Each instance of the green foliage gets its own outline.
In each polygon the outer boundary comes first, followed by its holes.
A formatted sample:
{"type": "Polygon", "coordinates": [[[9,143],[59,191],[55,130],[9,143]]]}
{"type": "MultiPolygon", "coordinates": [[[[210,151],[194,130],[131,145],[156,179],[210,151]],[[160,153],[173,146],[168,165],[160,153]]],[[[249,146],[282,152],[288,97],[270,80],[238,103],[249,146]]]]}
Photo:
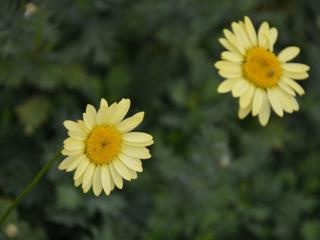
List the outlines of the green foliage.
{"type": "Polygon", "coordinates": [[[320,195],[320,140],[318,127],[320,123],[320,92],[318,58],[320,51],[320,32],[319,23],[320,3],[309,0],[266,1],[262,0],[228,0],[224,1],[206,0],[143,0],[131,1],[109,0],[56,0],[34,1],[38,9],[32,14],[25,14],[25,1],[2,0],[0,6],[0,213],[32,178],[36,172],[61,146],[66,133],[61,123],[67,119],[79,119],[87,103],[98,104],[101,96],[111,102],[128,96],[132,101],[132,112],[145,111],[145,120],[140,129],[155,135],[155,144],[151,149],[152,159],[144,162],[144,171],[134,182],[126,182],[123,190],[97,198],[74,187],[72,175],[57,171],[57,163],[32,193],[27,196],[1,229],[0,239],[95,239],[176,239],[221,240],[242,239],[281,240],[285,239],[310,240],[320,239],[319,199],[320,195]],[[298,100],[301,108],[298,113],[280,118],[272,116],[266,128],[261,127],[256,119],[251,118],[241,121],[237,119],[237,103],[228,95],[217,95],[216,88],[221,80],[213,67],[222,50],[217,40],[232,21],[241,19],[245,15],[249,15],[257,26],[263,19],[279,29],[276,51],[288,45],[299,45],[303,51],[297,60],[311,65],[310,79],[301,83],[307,94],[298,100]],[[8,236],[8,226],[16,232],[15,238],[8,236]]]}

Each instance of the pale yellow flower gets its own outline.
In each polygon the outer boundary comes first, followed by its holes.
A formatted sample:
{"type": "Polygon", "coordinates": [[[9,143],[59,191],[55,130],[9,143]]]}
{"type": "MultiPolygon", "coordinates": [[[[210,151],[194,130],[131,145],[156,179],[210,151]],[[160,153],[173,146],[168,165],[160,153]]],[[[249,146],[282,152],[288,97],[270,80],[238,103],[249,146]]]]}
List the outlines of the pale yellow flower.
{"type": "Polygon", "coordinates": [[[142,122],[145,113],[140,112],[124,120],[130,106],[130,99],[124,99],[109,106],[106,100],[102,98],[98,112],[91,104],[87,105],[86,111],[83,115],[83,120],[73,121],[65,121],[64,125],[68,131],[69,136],[64,142],[64,148],[61,154],[68,156],[59,164],[59,169],[69,172],[75,170],[74,177],[75,186],[82,186],[83,192],[88,192],[92,186],[95,196],[99,196],[103,190],[108,196],[115,186],[122,190],[123,184],[123,179],[130,181],[137,178],[137,172],[143,172],[142,164],[140,159],[147,159],[151,157],[150,151],[146,147],[154,143],[152,136],[146,133],[140,132],[130,132],[142,122]]]}
{"type": "Polygon", "coordinates": [[[221,53],[222,60],[215,63],[215,67],[219,70],[219,74],[226,79],[218,86],[218,93],[226,93],[231,91],[233,96],[239,99],[239,118],[243,119],[251,112],[252,116],[258,116],[261,125],[266,126],[269,120],[271,107],[278,116],[282,117],[284,112],[291,113],[299,110],[299,106],[295,98],[296,94],[302,95],[305,93],[302,87],[296,81],[307,79],[308,77],[309,66],[301,63],[287,63],[299,54],[300,50],[298,47],[292,46],[286,48],[276,55],[273,50],[278,34],[277,29],[268,25],[267,21],[261,24],[257,33],[250,19],[245,16],[244,21],[234,22],[231,24],[232,30],[224,29],[224,38],[219,39],[220,43],[228,50],[221,53]]]}

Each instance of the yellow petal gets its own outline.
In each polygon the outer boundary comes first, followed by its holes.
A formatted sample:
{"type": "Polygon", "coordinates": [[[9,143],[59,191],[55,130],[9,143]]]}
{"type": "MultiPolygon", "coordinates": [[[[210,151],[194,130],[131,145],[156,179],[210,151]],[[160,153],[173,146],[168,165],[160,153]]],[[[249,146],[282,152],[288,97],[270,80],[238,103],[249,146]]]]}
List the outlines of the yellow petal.
{"type": "Polygon", "coordinates": [[[80,163],[75,172],[74,176],[74,180],[75,180],[82,176],[86,170],[90,163],[90,162],[86,157],[82,159],[80,163]]]}
{"type": "Polygon", "coordinates": [[[80,159],[80,156],[79,155],[75,155],[73,156],[69,156],[64,159],[59,165],[58,169],[61,170],[65,170],[76,160],[77,162],[79,157],[80,159]]]}
{"type": "Polygon", "coordinates": [[[263,22],[260,26],[258,33],[258,38],[259,46],[264,48],[267,49],[269,48],[269,38],[268,40],[269,34],[269,24],[267,22],[263,22]]]}
{"type": "Polygon", "coordinates": [[[102,165],[101,170],[101,181],[103,189],[106,195],[109,195],[112,190],[113,181],[110,173],[108,165],[102,165]]]}
{"type": "Polygon", "coordinates": [[[234,52],[238,54],[243,55],[236,47],[227,40],[224,38],[219,38],[219,41],[223,47],[224,47],[228,50],[232,52],[234,52]]]}
{"type": "Polygon", "coordinates": [[[299,48],[294,46],[289,46],[291,47],[288,47],[282,50],[278,55],[278,57],[279,61],[284,62],[285,62],[289,61],[293,59],[300,53],[300,49],[299,48]]]}
{"type": "Polygon", "coordinates": [[[63,124],[67,130],[72,131],[78,131],[79,129],[79,127],[77,123],[73,121],[67,120],[63,122],[63,124]]]}
{"type": "Polygon", "coordinates": [[[257,35],[254,27],[249,17],[245,16],[244,20],[246,31],[251,42],[253,46],[256,46],[257,44],[257,35]]]}
{"type": "Polygon", "coordinates": [[[101,119],[102,124],[111,125],[115,122],[114,119],[115,114],[116,116],[117,108],[117,103],[114,103],[110,106],[109,106],[104,116],[103,117],[102,121],[101,119]]]}
{"type": "Polygon", "coordinates": [[[276,114],[280,116],[281,118],[283,115],[283,108],[281,103],[277,96],[277,95],[274,89],[273,88],[269,88],[267,91],[268,95],[268,98],[272,107],[276,114]]]}
{"type": "Polygon", "coordinates": [[[115,160],[111,162],[113,163],[111,163],[116,171],[117,171],[120,176],[129,181],[131,180],[131,174],[126,165],[122,164],[124,163],[118,159],[115,160]]]}
{"type": "Polygon", "coordinates": [[[296,95],[293,89],[287,85],[284,81],[279,81],[278,84],[278,86],[286,92],[292,95],[292,96],[296,96],[296,95]]]}
{"type": "Polygon", "coordinates": [[[97,115],[96,116],[96,121],[98,125],[106,124],[108,116],[108,107],[104,106],[102,106],[98,111],[97,115]]]}
{"type": "Polygon", "coordinates": [[[277,96],[281,103],[283,107],[283,110],[288,113],[292,113],[293,111],[293,107],[294,109],[293,103],[292,103],[290,95],[286,93],[280,88],[278,87],[279,88],[275,88],[275,90],[277,94],[277,96]]]}
{"type": "Polygon", "coordinates": [[[102,190],[101,173],[101,167],[100,165],[96,167],[94,172],[93,179],[93,191],[95,195],[95,196],[99,196],[100,195],[102,190]]]}
{"type": "Polygon", "coordinates": [[[227,51],[223,51],[225,52],[222,52],[221,57],[222,59],[232,62],[239,63],[243,62],[244,59],[242,55],[236,52],[227,51]]]}
{"type": "Polygon", "coordinates": [[[64,148],[72,151],[73,150],[84,150],[85,146],[84,141],[78,140],[71,138],[69,138],[64,141],[64,148]]]}
{"type": "Polygon", "coordinates": [[[61,153],[63,154],[61,155],[67,156],[80,155],[84,153],[84,150],[79,149],[73,150],[69,150],[64,148],[61,153]]]}
{"type": "Polygon", "coordinates": [[[120,152],[119,156],[118,156],[121,161],[129,168],[133,170],[138,172],[142,172],[143,171],[142,164],[140,159],[133,158],[121,153],[120,152]]]}
{"type": "Polygon", "coordinates": [[[233,22],[231,25],[236,38],[237,38],[238,42],[241,43],[242,47],[245,49],[247,49],[251,47],[251,45],[247,36],[245,32],[239,23],[233,22]]]}
{"type": "Polygon", "coordinates": [[[250,85],[250,83],[246,80],[242,79],[240,80],[236,83],[232,89],[232,95],[235,97],[239,97],[243,95],[246,91],[250,85]]]}
{"type": "Polygon", "coordinates": [[[88,134],[90,131],[85,125],[83,120],[78,120],[77,122],[80,129],[86,133],[88,134]]]}
{"type": "Polygon", "coordinates": [[[108,107],[108,101],[107,103],[106,99],[102,98],[100,102],[100,108],[105,107],[109,108],[108,107]]]}
{"type": "Polygon", "coordinates": [[[240,72],[230,72],[223,70],[221,70],[217,73],[219,73],[219,75],[223,77],[228,79],[231,78],[240,78],[242,77],[242,73],[240,72]]]}
{"type": "Polygon", "coordinates": [[[309,76],[310,75],[306,72],[292,72],[284,71],[284,74],[282,74],[286,77],[297,80],[304,80],[308,78],[309,76]]]}
{"type": "Polygon", "coordinates": [[[130,146],[139,147],[144,147],[149,146],[155,143],[154,142],[153,140],[149,140],[151,141],[141,142],[131,142],[123,141],[123,143],[130,146]]]}
{"type": "Polygon", "coordinates": [[[226,71],[228,72],[241,73],[241,65],[238,63],[227,61],[218,61],[215,63],[215,67],[220,70],[226,71]]]}
{"type": "Polygon", "coordinates": [[[93,105],[88,104],[86,108],[86,112],[83,115],[84,123],[89,130],[91,130],[96,123],[96,110],[93,105]]]}
{"type": "Polygon", "coordinates": [[[86,170],[83,176],[82,185],[84,192],[86,192],[91,188],[93,180],[93,177],[94,171],[96,167],[94,163],[89,163],[89,165],[86,170]]]}
{"type": "Polygon", "coordinates": [[[130,99],[122,99],[117,105],[116,110],[111,117],[111,114],[109,117],[108,125],[109,124],[113,125],[118,123],[123,120],[123,119],[127,113],[130,107],[130,99]]]}
{"type": "Polygon", "coordinates": [[[264,90],[260,88],[256,88],[256,89],[253,101],[252,114],[253,116],[257,116],[259,113],[262,106],[263,98],[264,100],[264,97],[265,93],[266,95],[265,90],[264,90]]]}
{"type": "Polygon", "coordinates": [[[135,158],[142,159],[146,159],[151,158],[151,155],[148,149],[144,147],[134,147],[123,144],[122,147],[121,151],[126,155],[135,158]]]}
{"type": "Polygon", "coordinates": [[[268,99],[267,94],[265,94],[264,97],[260,112],[259,113],[258,118],[259,116],[259,121],[262,126],[266,126],[269,120],[270,116],[270,105],[268,99]]]}
{"type": "Polygon", "coordinates": [[[130,132],[123,135],[123,140],[130,142],[147,142],[152,140],[154,138],[149,134],[141,132],[130,132]]]}
{"type": "Polygon", "coordinates": [[[124,120],[118,124],[117,123],[117,128],[121,133],[125,133],[130,131],[137,127],[142,121],[144,117],[144,112],[139,112],[131,117],[124,120]]]}
{"type": "Polygon", "coordinates": [[[245,108],[252,102],[252,98],[253,98],[256,87],[252,84],[250,84],[245,93],[240,97],[240,102],[239,100],[240,106],[241,108],[245,108]]]}
{"type": "Polygon", "coordinates": [[[251,112],[252,108],[252,104],[250,104],[244,108],[241,108],[240,106],[238,113],[238,115],[239,119],[243,119],[251,112]]]}
{"type": "Polygon", "coordinates": [[[69,172],[75,170],[81,162],[85,156],[83,155],[76,155],[78,156],[74,156],[74,161],[73,161],[67,166],[66,171],[69,172]]]}
{"type": "Polygon", "coordinates": [[[75,180],[74,181],[74,185],[77,187],[81,185],[82,184],[83,174],[81,177],[75,180]]]}
{"type": "Polygon", "coordinates": [[[128,169],[129,173],[130,171],[131,179],[136,179],[137,177],[137,172],[129,168],[128,169]]]}
{"type": "Polygon", "coordinates": [[[269,31],[269,39],[268,37],[269,47],[270,51],[273,52],[273,48],[278,36],[278,32],[276,28],[271,28],[269,31]]]}
{"type": "Polygon", "coordinates": [[[290,87],[300,95],[304,95],[305,93],[304,89],[295,81],[291,79],[286,77],[282,77],[281,81],[288,85],[290,87]]]}
{"type": "Polygon", "coordinates": [[[232,89],[239,80],[240,79],[234,78],[230,79],[227,79],[222,82],[218,87],[217,91],[219,92],[217,93],[226,93],[232,90],[232,89]]]}
{"type": "Polygon", "coordinates": [[[109,169],[109,170],[111,174],[113,181],[118,188],[121,189],[123,188],[123,180],[122,178],[117,172],[114,168],[112,164],[110,164],[108,165],[109,169]]]}
{"type": "Polygon", "coordinates": [[[292,72],[298,72],[296,73],[305,72],[307,71],[311,68],[308,65],[299,63],[285,63],[281,65],[283,66],[282,67],[285,71],[292,72]]]}
{"type": "Polygon", "coordinates": [[[71,130],[73,131],[68,131],[68,135],[73,138],[78,140],[82,140],[86,139],[86,138],[88,134],[82,130],[71,130]]]}
{"type": "Polygon", "coordinates": [[[243,55],[245,54],[245,50],[242,45],[241,42],[239,42],[232,32],[227,29],[223,29],[225,30],[223,31],[226,38],[234,47],[236,47],[239,52],[243,55]]]}

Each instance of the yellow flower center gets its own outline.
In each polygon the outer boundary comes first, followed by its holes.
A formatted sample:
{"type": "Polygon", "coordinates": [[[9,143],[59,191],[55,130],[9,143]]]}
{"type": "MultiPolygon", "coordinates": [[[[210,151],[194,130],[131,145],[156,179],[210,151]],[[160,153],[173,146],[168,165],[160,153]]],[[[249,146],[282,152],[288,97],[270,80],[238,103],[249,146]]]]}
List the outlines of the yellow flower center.
{"type": "Polygon", "coordinates": [[[97,126],[93,128],[86,141],[86,153],[90,160],[96,164],[107,164],[113,161],[120,151],[121,147],[121,134],[115,128],[110,126],[103,125],[101,126],[97,126]]]}
{"type": "Polygon", "coordinates": [[[269,88],[275,86],[281,77],[282,73],[282,69],[280,64],[276,56],[272,53],[263,48],[259,47],[255,47],[248,50],[246,56],[245,61],[243,64],[243,71],[244,77],[250,81],[257,86],[263,88],[269,88]]]}

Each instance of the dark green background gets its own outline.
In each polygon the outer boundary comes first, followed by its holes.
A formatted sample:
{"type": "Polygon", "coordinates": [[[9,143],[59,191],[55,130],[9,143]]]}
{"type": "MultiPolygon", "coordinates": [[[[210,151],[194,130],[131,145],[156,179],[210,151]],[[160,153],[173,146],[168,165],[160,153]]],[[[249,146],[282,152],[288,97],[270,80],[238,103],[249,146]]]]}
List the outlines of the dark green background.
{"type": "MultiPolygon", "coordinates": [[[[25,198],[1,230],[7,230],[10,223],[16,225],[19,234],[13,239],[42,240],[136,239],[227,240],[320,240],[320,88],[319,76],[320,36],[320,2],[311,0],[278,1],[256,0],[57,0],[34,1],[39,10],[30,17],[23,17],[26,1],[0,0],[0,213],[11,202],[41,167],[61,147],[66,134],[62,122],[67,119],[80,119],[87,103],[98,105],[102,96],[111,102],[128,96],[133,102],[130,114],[145,110],[145,120],[139,129],[151,133],[156,141],[151,148],[152,158],[144,162],[144,171],[134,182],[126,182],[123,191],[116,190],[108,198],[104,195],[97,198],[92,194],[84,194],[73,186],[72,175],[57,170],[58,161],[33,192],[25,198]],[[264,20],[279,29],[279,38],[276,45],[276,52],[289,45],[298,45],[302,50],[297,61],[311,65],[310,78],[302,83],[307,95],[298,98],[300,111],[280,119],[273,114],[267,127],[261,127],[255,117],[240,121],[237,117],[238,103],[229,95],[221,95],[215,90],[221,80],[212,64],[219,59],[222,48],[217,40],[222,34],[223,28],[229,28],[231,22],[242,19],[245,15],[250,16],[256,27],[264,20]]],[[[0,239],[7,239],[5,232],[0,234],[0,239]]]]}

